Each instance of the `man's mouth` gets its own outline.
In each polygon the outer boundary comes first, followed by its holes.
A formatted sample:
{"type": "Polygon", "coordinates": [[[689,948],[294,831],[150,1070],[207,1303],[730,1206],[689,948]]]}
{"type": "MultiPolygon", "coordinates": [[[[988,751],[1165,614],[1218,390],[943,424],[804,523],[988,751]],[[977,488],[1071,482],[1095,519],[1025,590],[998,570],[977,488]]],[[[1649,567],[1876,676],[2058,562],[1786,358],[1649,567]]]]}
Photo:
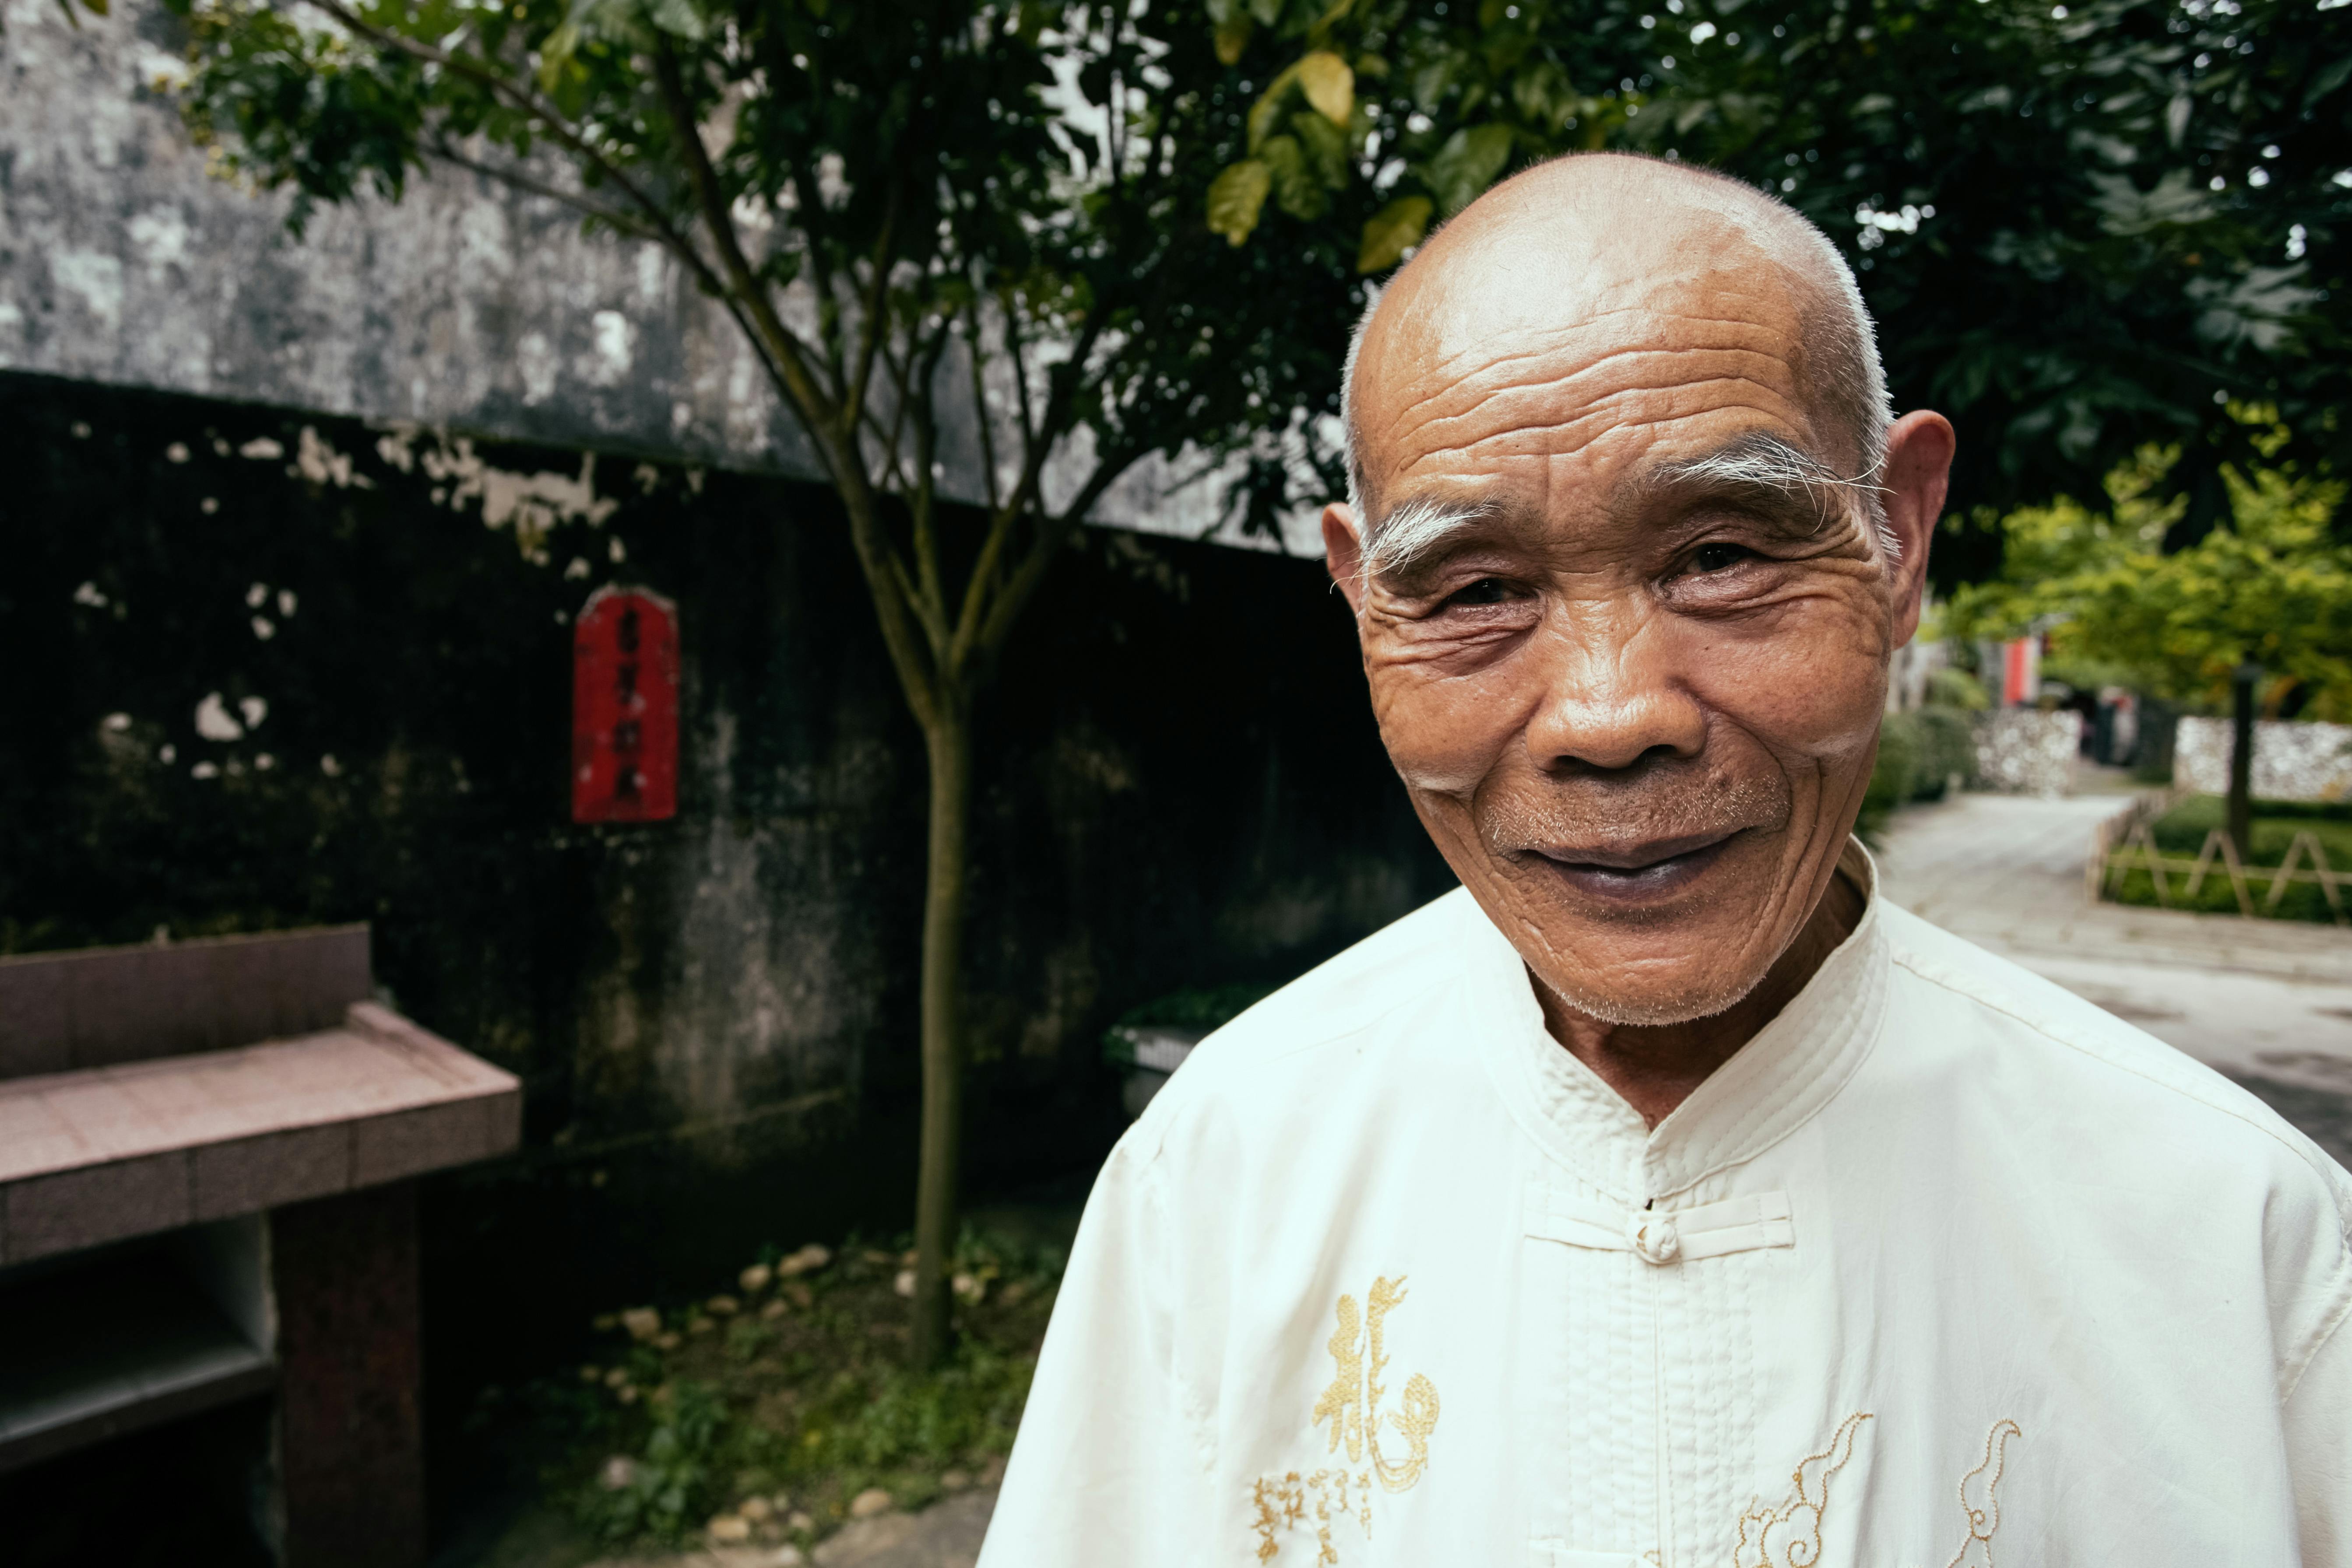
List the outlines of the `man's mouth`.
{"type": "Polygon", "coordinates": [[[1720,858],[1725,847],[1745,829],[1723,829],[1702,834],[1619,845],[1540,846],[1526,854],[1588,896],[1618,902],[1650,902],[1680,891],[1696,880],[1720,858]]]}

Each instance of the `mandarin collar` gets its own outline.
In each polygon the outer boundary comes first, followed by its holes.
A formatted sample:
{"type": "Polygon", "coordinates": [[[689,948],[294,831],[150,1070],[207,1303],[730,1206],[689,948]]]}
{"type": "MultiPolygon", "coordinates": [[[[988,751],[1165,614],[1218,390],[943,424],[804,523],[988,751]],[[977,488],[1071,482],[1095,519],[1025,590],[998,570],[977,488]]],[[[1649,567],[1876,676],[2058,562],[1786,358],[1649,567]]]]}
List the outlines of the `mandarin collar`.
{"type": "Polygon", "coordinates": [[[1512,1112],[1545,1152],[1601,1193],[1633,1208],[1680,1195],[1709,1176],[1751,1160],[1794,1131],[1833,1100],[1875,1044],[1885,1016],[1888,964],[1875,864],[1859,841],[1849,837],[1838,868],[1864,895],[1864,913],[1853,930],[1790,1002],[1654,1130],[1612,1088],[1549,1035],[1525,962],[1465,890],[1458,910],[1470,1004],[1490,1073],[1512,1112]]]}

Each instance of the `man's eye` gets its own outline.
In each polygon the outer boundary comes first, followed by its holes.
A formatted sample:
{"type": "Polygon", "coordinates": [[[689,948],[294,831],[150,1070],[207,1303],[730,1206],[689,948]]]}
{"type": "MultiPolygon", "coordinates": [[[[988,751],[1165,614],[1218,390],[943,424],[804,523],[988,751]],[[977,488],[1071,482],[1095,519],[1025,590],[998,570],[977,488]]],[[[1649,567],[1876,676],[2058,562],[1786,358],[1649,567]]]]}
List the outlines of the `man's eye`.
{"type": "Polygon", "coordinates": [[[1503,602],[1509,595],[1508,585],[1501,579],[1488,577],[1479,579],[1448,596],[1446,605],[1487,605],[1503,602]]]}
{"type": "Polygon", "coordinates": [[[1700,545],[1692,557],[1694,569],[1700,573],[1713,573],[1721,571],[1750,557],[1753,552],[1740,546],[1721,542],[1700,545]]]}

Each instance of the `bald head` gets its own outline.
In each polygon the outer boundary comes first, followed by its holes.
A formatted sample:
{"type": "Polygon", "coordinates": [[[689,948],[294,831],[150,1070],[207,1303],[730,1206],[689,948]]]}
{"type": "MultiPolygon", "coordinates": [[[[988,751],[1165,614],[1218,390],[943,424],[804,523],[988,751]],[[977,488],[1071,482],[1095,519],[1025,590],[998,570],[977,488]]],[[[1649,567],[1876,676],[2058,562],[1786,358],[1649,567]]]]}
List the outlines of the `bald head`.
{"type": "Polygon", "coordinates": [[[1414,518],[1393,519],[1384,445],[1401,414],[1387,394],[1402,382],[1426,387],[1454,373],[1539,360],[1575,338],[1654,312],[1664,321],[1743,311],[1790,340],[1780,353],[1792,379],[1794,441],[1760,434],[1746,452],[1717,459],[1745,465],[1759,482],[1852,490],[1851,503],[1875,518],[1870,479],[1883,463],[1889,415],[1885,380],[1868,314],[1843,257],[1811,222],[1768,195],[1712,171],[1622,153],[1567,156],[1526,171],[1482,196],[1429,241],[1367,310],[1349,354],[1343,395],[1351,508],[1375,560],[1383,542],[1410,545],[1414,518]]]}

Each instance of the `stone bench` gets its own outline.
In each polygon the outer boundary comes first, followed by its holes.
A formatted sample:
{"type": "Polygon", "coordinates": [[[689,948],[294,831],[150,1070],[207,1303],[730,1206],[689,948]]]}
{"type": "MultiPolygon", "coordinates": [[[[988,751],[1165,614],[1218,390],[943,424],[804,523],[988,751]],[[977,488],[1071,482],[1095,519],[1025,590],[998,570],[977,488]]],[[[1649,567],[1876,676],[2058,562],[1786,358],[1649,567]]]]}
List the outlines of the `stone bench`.
{"type": "Polygon", "coordinates": [[[372,1001],[367,927],[355,927],[0,959],[0,1471],[33,1464],[129,1431],[268,1394],[278,1401],[273,1450],[257,1458],[271,1482],[257,1512],[260,1533],[291,1568],[414,1568],[425,1555],[413,1177],[511,1151],[520,1136],[519,1081],[372,1001]]]}

